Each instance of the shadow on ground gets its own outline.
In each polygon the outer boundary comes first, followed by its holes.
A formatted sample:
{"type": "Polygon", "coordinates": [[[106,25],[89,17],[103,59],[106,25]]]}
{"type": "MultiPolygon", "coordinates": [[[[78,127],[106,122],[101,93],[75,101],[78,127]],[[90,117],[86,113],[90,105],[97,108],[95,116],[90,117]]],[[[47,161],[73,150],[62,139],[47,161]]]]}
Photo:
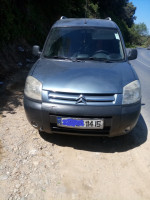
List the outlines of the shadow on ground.
{"type": "Polygon", "coordinates": [[[130,134],[112,138],[102,137],[88,137],[82,136],[60,135],[52,135],[44,133],[40,133],[41,137],[48,142],[53,143],[53,145],[65,146],[74,148],[75,149],[88,151],[97,152],[113,153],[116,152],[123,152],[137,147],[144,143],[147,139],[148,130],[145,121],[142,116],[141,114],[138,121],[138,122],[135,128],[134,128],[130,134]]]}
{"type": "Polygon", "coordinates": [[[3,111],[6,111],[8,113],[15,114],[15,108],[19,107],[17,106],[22,106],[23,93],[25,82],[26,77],[28,73],[27,69],[26,71],[24,70],[25,71],[20,71],[17,73],[12,77],[11,76],[11,80],[10,80],[3,85],[4,86],[0,88],[0,96],[1,94],[0,103],[0,114],[2,114],[2,117],[6,117],[3,115],[3,111]]]}

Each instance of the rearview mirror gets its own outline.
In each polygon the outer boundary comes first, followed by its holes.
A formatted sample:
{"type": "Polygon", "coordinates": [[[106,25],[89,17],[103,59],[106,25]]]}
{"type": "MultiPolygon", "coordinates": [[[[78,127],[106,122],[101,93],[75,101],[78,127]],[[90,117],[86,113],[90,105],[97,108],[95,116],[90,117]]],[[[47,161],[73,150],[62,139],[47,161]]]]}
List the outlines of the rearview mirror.
{"type": "Polygon", "coordinates": [[[40,47],[38,45],[34,45],[32,49],[32,54],[35,56],[40,56],[41,52],[40,51],[40,47]]]}
{"type": "Polygon", "coordinates": [[[128,52],[128,60],[133,60],[137,58],[137,49],[130,49],[128,52]]]}

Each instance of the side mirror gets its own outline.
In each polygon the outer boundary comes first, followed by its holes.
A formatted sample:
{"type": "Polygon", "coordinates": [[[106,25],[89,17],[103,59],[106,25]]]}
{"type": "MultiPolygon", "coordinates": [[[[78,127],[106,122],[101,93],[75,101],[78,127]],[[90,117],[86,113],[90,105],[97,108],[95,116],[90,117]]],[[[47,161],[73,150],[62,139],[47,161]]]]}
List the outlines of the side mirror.
{"type": "Polygon", "coordinates": [[[41,52],[40,51],[40,47],[38,45],[34,45],[32,49],[32,54],[35,56],[40,56],[41,52]]]}
{"type": "Polygon", "coordinates": [[[128,52],[128,60],[133,60],[137,58],[137,49],[130,49],[128,52]]]}

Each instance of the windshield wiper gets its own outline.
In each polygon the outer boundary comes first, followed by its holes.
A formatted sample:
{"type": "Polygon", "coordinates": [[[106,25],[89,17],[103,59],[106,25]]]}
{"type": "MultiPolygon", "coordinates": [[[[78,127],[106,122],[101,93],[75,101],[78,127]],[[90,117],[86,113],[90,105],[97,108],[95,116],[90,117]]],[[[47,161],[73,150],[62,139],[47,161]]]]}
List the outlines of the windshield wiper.
{"type": "Polygon", "coordinates": [[[73,62],[80,62],[85,60],[83,59],[78,58],[80,59],[77,58],[73,58],[72,56],[72,58],[61,56],[53,55],[55,56],[44,56],[44,57],[52,59],[56,59],[69,60],[73,62]]]}
{"type": "Polygon", "coordinates": [[[87,59],[85,58],[83,58],[73,57],[71,58],[73,62],[83,62],[87,59]]]}
{"type": "Polygon", "coordinates": [[[52,56],[44,56],[47,58],[57,59],[70,60],[72,61],[72,59],[68,57],[63,56],[59,56],[56,55],[52,56]]]}
{"type": "Polygon", "coordinates": [[[81,58],[75,57],[77,58],[72,58],[72,61],[75,62],[79,62],[83,61],[81,62],[91,60],[97,61],[101,61],[108,62],[109,63],[114,61],[103,58],[101,58],[89,57],[81,58]]]}
{"type": "Polygon", "coordinates": [[[115,60],[111,60],[106,58],[100,58],[90,57],[88,58],[89,60],[100,61],[110,63],[115,62],[115,60]]]}
{"type": "Polygon", "coordinates": [[[109,63],[118,62],[125,61],[122,59],[115,60],[113,59],[101,58],[89,57],[89,60],[100,61],[109,63]]]}
{"type": "Polygon", "coordinates": [[[105,58],[101,58],[91,57],[87,57],[83,58],[85,57],[81,58],[83,57],[77,58],[79,57],[74,57],[68,58],[70,57],[60,56],[55,55],[53,56],[44,56],[44,57],[52,59],[58,59],[69,60],[73,62],[83,62],[89,60],[100,61],[104,62],[109,63],[120,61],[123,61],[121,60],[112,60],[105,58]]]}

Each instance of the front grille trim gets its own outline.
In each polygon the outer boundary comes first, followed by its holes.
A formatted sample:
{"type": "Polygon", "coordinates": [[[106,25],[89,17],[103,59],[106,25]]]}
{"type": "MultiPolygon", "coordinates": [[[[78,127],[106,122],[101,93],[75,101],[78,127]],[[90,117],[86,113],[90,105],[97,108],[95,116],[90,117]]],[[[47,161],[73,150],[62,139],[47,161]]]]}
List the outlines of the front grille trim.
{"type": "Polygon", "coordinates": [[[73,93],[68,93],[56,92],[48,91],[48,98],[49,102],[54,103],[61,104],[82,105],[109,105],[107,104],[111,105],[115,104],[117,98],[117,94],[85,94],[73,93]],[[84,102],[78,102],[78,100],[81,95],[83,95],[86,101],[84,102]]]}

